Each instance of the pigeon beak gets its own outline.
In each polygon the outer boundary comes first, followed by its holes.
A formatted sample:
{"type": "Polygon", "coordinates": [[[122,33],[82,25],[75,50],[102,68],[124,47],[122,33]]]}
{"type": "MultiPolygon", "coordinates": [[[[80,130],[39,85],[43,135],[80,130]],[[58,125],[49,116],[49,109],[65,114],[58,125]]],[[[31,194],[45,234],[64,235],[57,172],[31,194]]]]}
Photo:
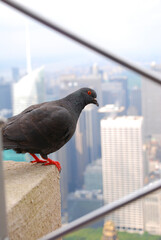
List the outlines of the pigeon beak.
{"type": "Polygon", "coordinates": [[[93,101],[93,103],[97,105],[98,107],[99,105],[99,103],[98,103],[96,98],[94,98],[93,101]]]}

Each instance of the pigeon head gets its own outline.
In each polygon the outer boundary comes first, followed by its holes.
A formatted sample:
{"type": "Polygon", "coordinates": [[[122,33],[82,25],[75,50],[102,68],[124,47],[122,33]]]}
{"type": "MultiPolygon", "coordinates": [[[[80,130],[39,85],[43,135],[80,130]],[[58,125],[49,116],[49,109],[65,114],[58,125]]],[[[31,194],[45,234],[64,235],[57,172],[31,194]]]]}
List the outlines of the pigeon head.
{"type": "Polygon", "coordinates": [[[78,90],[69,95],[64,99],[63,98],[63,103],[66,102],[68,102],[72,108],[73,114],[78,118],[81,112],[85,106],[91,103],[95,104],[95,105],[99,106],[99,105],[96,98],[97,98],[97,94],[96,93],[93,89],[89,88],[82,88],[78,90]]]}
{"type": "Polygon", "coordinates": [[[96,93],[93,89],[89,88],[82,88],[79,90],[77,91],[80,91],[81,96],[84,101],[85,105],[87,105],[91,103],[95,104],[95,105],[99,106],[99,105],[96,98],[97,98],[97,94],[96,93]]]}

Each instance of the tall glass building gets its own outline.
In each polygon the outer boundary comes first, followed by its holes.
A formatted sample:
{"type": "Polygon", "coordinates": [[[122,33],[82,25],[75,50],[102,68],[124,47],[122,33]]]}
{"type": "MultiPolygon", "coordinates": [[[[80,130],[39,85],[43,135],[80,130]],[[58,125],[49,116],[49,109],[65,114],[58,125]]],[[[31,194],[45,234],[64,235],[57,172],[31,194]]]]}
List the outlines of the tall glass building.
{"type": "Polygon", "coordinates": [[[19,114],[23,110],[31,105],[40,103],[44,101],[45,99],[45,92],[44,77],[43,72],[44,68],[42,67],[32,71],[26,75],[17,82],[13,84],[13,115],[19,114]]]}
{"type": "MultiPolygon", "coordinates": [[[[144,173],[144,169],[143,164],[144,164],[142,148],[142,139],[143,117],[122,116],[124,117],[117,117],[113,118],[111,117],[101,120],[101,132],[102,154],[103,187],[104,202],[107,204],[119,199],[142,187],[143,187],[144,173]]],[[[143,232],[144,228],[143,219],[143,199],[136,202],[128,205],[117,211],[113,213],[108,216],[108,220],[112,220],[115,224],[118,230],[122,231],[137,232],[143,232]]]]}

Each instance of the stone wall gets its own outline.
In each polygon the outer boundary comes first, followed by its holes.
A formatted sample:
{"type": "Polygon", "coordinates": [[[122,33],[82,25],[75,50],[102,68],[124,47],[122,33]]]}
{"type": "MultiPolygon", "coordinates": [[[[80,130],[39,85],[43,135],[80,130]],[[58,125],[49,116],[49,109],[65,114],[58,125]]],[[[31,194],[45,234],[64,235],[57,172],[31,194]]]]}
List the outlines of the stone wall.
{"type": "Polygon", "coordinates": [[[34,164],[23,162],[18,162],[8,161],[4,163],[4,171],[5,181],[6,197],[8,228],[9,236],[10,240],[33,240],[37,239],[58,228],[61,226],[61,211],[60,188],[60,178],[59,173],[57,169],[54,165],[50,166],[44,166],[41,164],[34,164]]]}

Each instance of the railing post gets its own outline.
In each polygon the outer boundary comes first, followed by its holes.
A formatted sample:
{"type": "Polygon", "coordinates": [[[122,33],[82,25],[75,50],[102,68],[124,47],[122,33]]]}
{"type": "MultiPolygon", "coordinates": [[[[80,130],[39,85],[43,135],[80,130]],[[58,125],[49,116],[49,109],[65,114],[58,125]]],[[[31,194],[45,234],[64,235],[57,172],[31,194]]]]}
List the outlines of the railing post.
{"type": "Polygon", "coordinates": [[[3,170],[2,153],[2,131],[1,129],[4,123],[5,123],[5,119],[0,118],[0,240],[5,240],[9,239],[8,237],[7,224],[6,211],[5,194],[4,181],[3,174],[3,170]]]}

